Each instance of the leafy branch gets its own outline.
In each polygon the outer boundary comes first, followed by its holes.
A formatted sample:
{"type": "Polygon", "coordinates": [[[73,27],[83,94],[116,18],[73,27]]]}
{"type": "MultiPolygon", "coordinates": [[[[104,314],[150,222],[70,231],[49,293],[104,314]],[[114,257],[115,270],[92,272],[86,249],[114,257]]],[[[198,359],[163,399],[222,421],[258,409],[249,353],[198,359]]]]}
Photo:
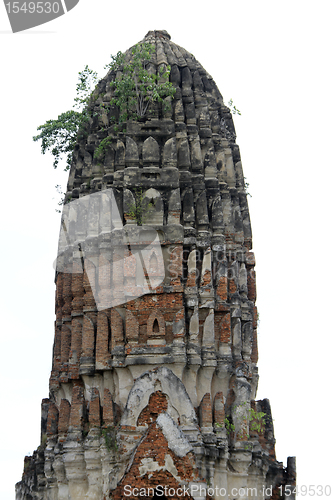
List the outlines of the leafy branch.
{"type": "MultiPolygon", "coordinates": [[[[263,435],[265,429],[266,419],[265,421],[266,413],[262,412],[258,412],[251,407],[247,411],[247,415],[243,415],[244,422],[249,421],[249,431],[253,431],[263,435]]],[[[226,417],[224,420],[225,427],[228,435],[231,435],[236,429],[236,425],[233,423],[231,418],[226,417]]],[[[245,406],[247,402],[243,402],[243,403],[239,405],[234,407],[236,410],[238,407],[245,406]]],[[[221,427],[221,424],[215,424],[219,427],[221,427]]],[[[249,434],[246,434],[247,438],[250,438],[249,434]]]]}
{"type": "Polygon", "coordinates": [[[111,136],[108,136],[102,140],[97,148],[95,149],[94,154],[94,158],[100,163],[104,160],[105,156],[108,146],[112,143],[113,139],[111,136]]]}
{"type": "Polygon", "coordinates": [[[67,171],[70,167],[73,150],[75,145],[78,131],[80,126],[83,122],[81,113],[74,110],[70,110],[58,116],[57,120],[49,120],[44,124],[38,127],[37,130],[42,132],[32,138],[35,141],[42,140],[41,144],[42,154],[49,150],[54,157],[53,167],[57,168],[62,155],[67,155],[66,168],[67,171]]]}
{"type": "Polygon", "coordinates": [[[131,204],[125,214],[125,219],[135,220],[138,225],[142,225],[148,218],[154,206],[154,204],[151,200],[147,205],[144,201],[145,197],[144,198],[144,193],[142,188],[134,188],[135,196],[135,203],[131,204]]]}
{"type": "Polygon", "coordinates": [[[104,437],[105,444],[108,451],[110,452],[111,450],[118,451],[118,446],[117,442],[116,429],[114,426],[108,426],[108,427],[100,429],[100,437],[104,437]]]}
{"type": "MultiPolygon", "coordinates": [[[[170,66],[161,65],[157,75],[151,62],[152,56],[155,51],[155,47],[147,43],[139,43],[133,47],[130,60],[126,63],[124,54],[120,52],[115,56],[111,56],[111,62],[106,67],[115,72],[116,78],[110,84],[114,94],[109,103],[101,102],[100,107],[107,111],[113,106],[119,107],[119,124],[129,119],[137,119],[145,117],[150,106],[154,102],[163,103],[164,110],[171,106],[166,98],[173,96],[176,90],[169,80],[170,66]]],[[[59,115],[57,119],[48,121],[37,128],[38,134],[32,138],[35,142],[41,140],[42,155],[48,150],[54,156],[53,167],[57,168],[62,156],[66,156],[66,171],[70,168],[74,148],[78,137],[86,135],[89,121],[92,117],[91,105],[98,94],[94,91],[98,81],[97,73],[86,65],[83,71],[79,72],[73,108],[59,115]]],[[[104,142],[97,152],[97,156],[103,157],[104,142]]]]}
{"type": "Polygon", "coordinates": [[[147,42],[137,44],[133,47],[130,61],[126,64],[124,54],[120,52],[115,56],[111,56],[112,60],[109,66],[114,72],[122,68],[121,74],[116,77],[110,84],[114,94],[110,102],[111,105],[115,105],[120,109],[119,121],[120,123],[130,119],[145,118],[150,105],[155,102],[163,102],[165,108],[169,107],[164,98],[175,95],[176,89],[169,80],[170,70],[170,66],[164,65],[157,74],[151,63],[152,56],[155,51],[155,47],[147,42]]]}
{"type": "Polygon", "coordinates": [[[228,101],[228,105],[230,108],[231,113],[235,115],[241,115],[241,113],[239,109],[237,109],[233,102],[233,99],[231,99],[228,101]]]}
{"type": "Polygon", "coordinates": [[[235,431],[235,426],[226,416],[225,420],[224,420],[227,433],[229,435],[233,432],[235,431]]]}
{"type": "Polygon", "coordinates": [[[69,170],[71,163],[72,155],[79,131],[84,132],[84,128],[89,120],[89,116],[88,105],[93,88],[97,82],[97,73],[91,70],[86,66],[83,71],[79,72],[79,80],[76,87],[76,97],[74,100],[74,109],[65,112],[59,115],[57,119],[53,120],[49,120],[44,124],[39,126],[37,129],[40,133],[32,138],[35,142],[41,140],[41,150],[44,155],[46,151],[50,151],[54,158],[53,167],[57,168],[62,156],[66,154],[66,166],[64,170],[69,170]]]}
{"type": "Polygon", "coordinates": [[[265,429],[265,425],[266,421],[265,419],[266,413],[262,412],[257,412],[252,408],[250,408],[249,413],[250,429],[251,431],[255,431],[259,433],[263,433],[265,429]]]}
{"type": "Polygon", "coordinates": [[[79,80],[76,86],[76,93],[77,95],[73,102],[75,102],[74,106],[82,112],[89,103],[92,91],[96,86],[98,82],[98,76],[96,72],[92,70],[86,65],[83,71],[79,72],[79,80]]]}
{"type": "Polygon", "coordinates": [[[252,196],[249,191],[249,187],[250,185],[248,181],[247,182],[245,175],[244,177],[244,186],[245,194],[251,197],[252,197],[252,196]]]}

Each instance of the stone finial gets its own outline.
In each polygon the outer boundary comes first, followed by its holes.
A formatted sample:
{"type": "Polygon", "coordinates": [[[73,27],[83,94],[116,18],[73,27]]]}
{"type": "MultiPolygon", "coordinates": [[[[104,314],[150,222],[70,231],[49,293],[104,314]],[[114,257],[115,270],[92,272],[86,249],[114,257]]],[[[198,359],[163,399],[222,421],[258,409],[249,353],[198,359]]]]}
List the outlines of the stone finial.
{"type": "Polygon", "coordinates": [[[150,31],[145,35],[144,40],[145,40],[150,37],[160,38],[168,40],[171,40],[171,37],[166,30],[153,30],[155,31],[150,31]]]}

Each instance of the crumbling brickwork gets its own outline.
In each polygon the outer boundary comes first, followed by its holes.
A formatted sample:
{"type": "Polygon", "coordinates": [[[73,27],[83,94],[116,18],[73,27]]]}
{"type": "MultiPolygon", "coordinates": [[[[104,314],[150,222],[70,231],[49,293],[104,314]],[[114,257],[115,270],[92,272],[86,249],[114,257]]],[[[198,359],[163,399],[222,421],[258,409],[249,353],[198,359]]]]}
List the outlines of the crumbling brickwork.
{"type": "Polygon", "coordinates": [[[248,486],[259,492],[253,498],[261,498],[265,486],[275,499],[280,485],[295,484],[295,461],[289,457],[287,469],[276,460],[274,432],[269,400],[255,402],[258,380],[258,354],[255,268],[250,220],[241,159],[231,114],[214,81],[192,54],[173,43],[166,31],[151,31],[144,38],[155,48],[148,68],[157,74],[168,64],[175,93],[169,108],[153,102],[143,120],[129,120],[116,130],[114,109],[105,108],[113,94],[110,84],[118,75],[113,69],[99,82],[94,99],[90,103],[91,120],[75,146],[66,195],[68,214],[72,203],[80,201],[81,226],[73,214],[69,224],[77,223],[79,236],[84,242],[87,257],[81,270],[81,247],[74,242],[60,257],[56,275],[56,322],[49,399],[42,404],[42,443],[32,457],[26,457],[23,478],[16,488],[16,500],[98,500],[136,498],[133,488],[149,489],[148,496],[157,497],[158,486],[169,487],[163,498],[179,498],[176,489],[190,487],[190,498],[219,497],[214,487],[227,493],[248,486]],[[132,234],[141,228],[142,221],[134,217],[134,208],[147,208],[145,226],[156,232],[161,252],[146,240],[147,258],[139,273],[134,244],[126,249],[114,243],[123,229],[132,234]],[[119,217],[111,220],[109,199],[92,195],[112,190],[119,217]],[[102,160],[97,161],[95,151],[106,137],[108,141],[102,160]],[[204,493],[197,493],[199,485],[205,488],[204,493]],[[261,412],[265,416],[256,427],[261,412]]]}

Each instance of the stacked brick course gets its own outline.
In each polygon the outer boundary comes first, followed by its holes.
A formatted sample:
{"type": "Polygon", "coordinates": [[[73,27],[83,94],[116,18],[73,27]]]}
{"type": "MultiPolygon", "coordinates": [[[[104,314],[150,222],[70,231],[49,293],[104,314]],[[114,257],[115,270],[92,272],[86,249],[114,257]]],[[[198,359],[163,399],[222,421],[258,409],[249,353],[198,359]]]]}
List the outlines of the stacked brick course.
{"type": "MultiPolygon", "coordinates": [[[[152,104],[146,119],[138,122],[129,120],[121,131],[114,130],[114,109],[106,112],[102,106],[113,96],[110,84],[118,75],[112,70],[98,83],[98,94],[91,104],[92,118],[85,135],[78,139],[69,176],[66,200],[77,200],[104,190],[113,189],[121,221],[108,220],[108,209],[101,205],[96,212],[97,197],[86,197],[86,227],[79,229],[88,243],[90,256],[82,273],[77,258],[78,248],[70,248],[68,262],[56,277],[56,323],[49,400],[43,400],[41,447],[27,460],[22,480],[17,486],[17,500],[102,500],[123,498],[125,485],[138,488],[150,488],[149,496],[155,497],[158,485],[179,488],[195,484],[224,488],[228,491],[246,486],[258,489],[257,498],[262,498],[262,488],[271,486],[275,496],[278,485],[295,483],[294,461],[290,459],[287,470],[275,458],[273,425],[268,400],[255,402],[258,381],[257,312],[255,305],[256,291],[251,228],[239,148],[236,144],[232,116],[212,78],[189,52],[173,43],[165,31],[151,31],[144,38],[156,48],[150,66],[156,72],[167,64],[171,67],[170,79],[176,90],[171,110],[152,104]],[[163,257],[151,250],[147,270],[138,278],[134,255],[128,250],[112,247],[108,238],[112,225],[135,229],[140,223],[129,208],[138,202],[137,188],[142,192],[141,204],[150,208],[146,225],[158,232],[163,257]],[[255,412],[265,412],[266,418],[263,431],[255,432],[251,426],[250,407],[255,412]],[[101,165],[94,157],[94,151],[106,136],[110,139],[101,165]],[[148,292],[143,288],[148,275],[151,282],[148,292]],[[138,298],[130,299],[136,289],[142,290],[138,298]],[[110,299],[118,301],[116,307],[110,307],[110,299]]],[[[171,492],[166,498],[177,498],[171,492]]],[[[130,50],[124,56],[129,61],[130,50]]]]}

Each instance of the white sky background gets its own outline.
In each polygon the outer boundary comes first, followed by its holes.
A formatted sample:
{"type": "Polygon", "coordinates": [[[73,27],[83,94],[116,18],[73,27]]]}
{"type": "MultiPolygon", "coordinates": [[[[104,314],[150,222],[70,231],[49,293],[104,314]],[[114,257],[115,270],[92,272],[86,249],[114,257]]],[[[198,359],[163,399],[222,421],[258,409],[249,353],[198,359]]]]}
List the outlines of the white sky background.
{"type": "Polygon", "coordinates": [[[26,32],[11,34],[4,6],[0,4],[1,84],[1,327],[0,500],[14,500],[14,484],[21,479],[24,457],[39,446],[41,399],[48,396],[48,379],[51,367],[54,312],[54,273],[52,264],[56,254],[60,217],[55,211],[57,197],[54,185],[67,182],[61,168],[53,171],[51,155],[41,156],[40,145],[32,142],[37,126],[69,109],[73,103],[78,72],[87,64],[102,76],[109,56],[140,41],[149,30],[166,29],[174,42],[192,52],[216,82],[226,102],[231,98],[243,114],[234,120],[250,195],[249,201],[257,266],[257,303],[260,314],[259,345],[259,398],[270,398],[274,418],[277,458],[286,464],[287,456],[297,455],[298,485],[331,485],[333,494],[331,463],[332,432],[331,413],[332,402],[331,375],[332,325],[329,319],[329,296],[332,279],[331,249],[332,131],[333,102],[332,95],[332,3],[328,1],[218,1],[206,3],[139,1],[82,0],[65,16],[26,32]]]}

